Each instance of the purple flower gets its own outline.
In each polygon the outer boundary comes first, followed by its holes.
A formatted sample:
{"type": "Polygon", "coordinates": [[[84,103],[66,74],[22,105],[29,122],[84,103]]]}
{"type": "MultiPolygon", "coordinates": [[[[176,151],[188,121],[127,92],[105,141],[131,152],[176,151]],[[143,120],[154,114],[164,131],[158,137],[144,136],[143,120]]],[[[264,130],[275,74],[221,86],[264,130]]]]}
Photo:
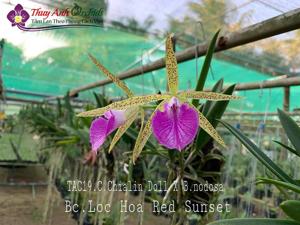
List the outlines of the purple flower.
{"type": "Polygon", "coordinates": [[[90,142],[92,146],[92,150],[93,152],[97,152],[98,150],[104,142],[108,135],[110,135],[112,132],[125,123],[126,119],[125,112],[124,110],[110,110],[106,112],[105,111],[104,115],[94,120],[91,125],[90,130],[90,142]]]}
{"type": "MultiPolygon", "coordinates": [[[[226,147],[225,143],[214,127],[204,115],[194,105],[189,102],[189,99],[196,99],[194,100],[204,99],[212,101],[226,101],[240,98],[236,96],[229,95],[212,92],[200,91],[178,91],[178,71],[177,60],[172,46],[171,34],[166,38],[166,57],[165,59],[169,92],[162,94],[157,94],[141,96],[134,96],[130,90],[125,84],[112,74],[100,63],[96,59],[90,55],[91,59],[104,74],[126,93],[129,98],[121,101],[114,102],[104,107],[80,113],[78,116],[83,117],[91,117],[100,116],[109,110],[126,110],[127,120],[122,126],[120,126],[113,139],[109,151],[113,148],[116,143],[129,127],[138,115],[141,115],[142,121],[142,125],[135,144],[132,157],[134,163],[137,160],[149,138],[153,132],[159,143],[170,149],[176,149],[181,151],[189,144],[193,141],[197,133],[199,124],[202,129],[221,145],[226,147]],[[149,118],[144,125],[144,110],[141,106],[154,101],[161,101],[149,118]],[[160,111],[162,107],[165,111],[160,111]],[[127,110],[131,110],[130,114],[127,110]]],[[[112,132],[113,128],[108,129],[108,122],[102,117],[95,121],[91,129],[91,137],[94,155],[88,158],[95,158],[98,147],[102,145],[107,135],[112,132]],[[98,126],[100,128],[93,128],[98,126]]]]}
{"type": "Polygon", "coordinates": [[[13,11],[12,9],[7,15],[8,20],[12,23],[12,26],[18,25],[25,26],[25,22],[29,19],[30,16],[26,10],[24,10],[22,5],[21,4],[17,4],[13,11]]]}
{"type": "Polygon", "coordinates": [[[180,151],[184,149],[186,146],[192,142],[196,135],[198,130],[199,124],[198,112],[193,108],[186,103],[181,104],[177,98],[173,97],[169,102],[164,105],[164,111],[157,110],[153,117],[152,123],[152,127],[153,133],[156,138],[160,144],[170,149],[176,149],[180,151]]]}

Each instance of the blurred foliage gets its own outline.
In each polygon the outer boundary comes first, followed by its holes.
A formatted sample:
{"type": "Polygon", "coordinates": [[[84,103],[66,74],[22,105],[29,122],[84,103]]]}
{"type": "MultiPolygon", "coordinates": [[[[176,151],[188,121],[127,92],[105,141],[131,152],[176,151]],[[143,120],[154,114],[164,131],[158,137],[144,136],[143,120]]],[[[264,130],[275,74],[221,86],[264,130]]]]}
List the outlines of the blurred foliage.
{"type": "Polygon", "coordinates": [[[113,27],[118,28],[125,31],[130,32],[142,34],[148,34],[149,31],[155,22],[155,18],[153,16],[149,16],[142,22],[144,23],[141,23],[133,17],[123,17],[121,18],[117,21],[112,21],[111,24],[113,27]]]}
{"type": "MultiPolygon", "coordinates": [[[[250,219],[236,220],[223,220],[216,222],[210,224],[225,224],[229,225],[240,224],[249,224],[253,223],[268,224],[297,224],[300,222],[300,218],[298,213],[300,209],[300,203],[298,194],[300,194],[300,182],[289,175],[284,171],[280,165],[274,162],[264,153],[264,151],[257,146],[240,131],[226,122],[222,121],[221,122],[230,132],[233,135],[248,149],[250,153],[268,169],[276,178],[270,177],[267,178],[263,177],[257,179],[257,184],[275,185],[285,198],[285,201],[280,204],[280,206],[285,213],[294,221],[289,220],[283,221],[271,219],[257,220],[250,219]]],[[[299,149],[300,145],[299,138],[300,128],[294,120],[287,114],[283,110],[278,110],[279,119],[284,130],[293,147],[290,147],[278,141],[274,141],[282,147],[282,151],[287,151],[291,153],[292,157],[299,157],[299,149]]]]}
{"type": "MultiPolygon", "coordinates": [[[[220,0],[207,0],[197,2],[191,2],[187,4],[188,8],[188,11],[185,17],[181,20],[170,17],[169,24],[169,29],[177,34],[179,44],[185,47],[191,46],[203,42],[207,41],[207,37],[212,36],[221,26],[222,28],[221,35],[231,32],[241,30],[251,17],[251,11],[239,15],[235,5],[230,1],[220,0]]],[[[246,67],[270,74],[274,75],[291,74],[290,68],[299,68],[299,63],[295,65],[295,62],[298,62],[299,52],[295,47],[299,44],[296,38],[293,37],[286,40],[274,39],[269,39],[254,44],[250,44],[217,54],[218,58],[242,65],[246,67]],[[293,48],[287,48],[287,45],[289,45],[293,48]],[[274,46],[278,46],[279,48],[274,48],[274,46]],[[286,52],[286,54],[282,54],[282,52],[286,52]]]]}
{"type": "Polygon", "coordinates": [[[233,21],[237,15],[236,11],[232,10],[230,13],[230,18],[227,17],[227,11],[233,8],[233,4],[229,1],[221,0],[206,0],[200,1],[196,2],[191,2],[187,3],[188,11],[185,17],[181,20],[175,19],[170,16],[169,23],[169,30],[172,32],[177,33],[179,37],[185,41],[189,41],[185,44],[190,45],[195,44],[195,41],[200,42],[207,41],[208,37],[213,36],[218,29],[222,26],[222,32],[230,31],[234,31],[239,29],[245,21],[247,16],[249,16],[248,13],[244,14],[238,18],[237,22],[234,23],[233,21]]]}

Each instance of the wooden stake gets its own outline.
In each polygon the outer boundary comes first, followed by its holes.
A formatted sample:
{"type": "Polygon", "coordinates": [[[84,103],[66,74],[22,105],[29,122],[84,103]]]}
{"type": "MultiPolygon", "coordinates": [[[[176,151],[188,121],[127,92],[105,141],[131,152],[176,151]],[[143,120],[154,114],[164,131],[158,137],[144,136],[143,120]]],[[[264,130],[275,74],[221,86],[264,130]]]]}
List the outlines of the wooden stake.
{"type": "Polygon", "coordinates": [[[290,108],[290,87],[284,87],[284,96],[283,107],[284,111],[289,112],[290,108]]]}
{"type": "Polygon", "coordinates": [[[2,66],[3,52],[4,44],[4,40],[3,38],[0,42],[0,99],[3,100],[4,100],[4,90],[2,76],[2,66]]]}

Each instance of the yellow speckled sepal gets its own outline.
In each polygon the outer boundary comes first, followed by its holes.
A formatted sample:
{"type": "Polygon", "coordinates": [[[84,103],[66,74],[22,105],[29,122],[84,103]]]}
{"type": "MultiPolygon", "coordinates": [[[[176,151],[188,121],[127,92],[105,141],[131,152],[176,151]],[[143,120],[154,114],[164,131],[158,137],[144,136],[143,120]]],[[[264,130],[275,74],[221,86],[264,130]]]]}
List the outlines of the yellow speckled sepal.
{"type": "Polygon", "coordinates": [[[191,104],[188,104],[192,107],[196,110],[197,110],[199,117],[199,124],[202,129],[206,132],[216,141],[221,145],[226,148],[226,145],[222,138],[218,133],[216,130],[204,115],[195,107],[191,104]]]}
{"type": "Polygon", "coordinates": [[[145,128],[141,129],[137,138],[133,152],[133,157],[132,155],[133,163],[135,163],[135,162],[141,153],[143,148],[144,147],[152,132],[152,126],[151,128],[152,119],[155,114],[156,111],[161,109],[164,104],[165,104],[167,100],[164,100],[159,104],[151,115],[144,127],[145,128]]]}
{"type": "Polygon", "coordinates": [[[218,101],[233,100],[237,100],[242,98],[239,96],[228,95],[219,93],[211,92],[193,91],[186,91],[182,92],[178,95],[186,98],[199,99],[204,99],[214,101],[218,101]]]}
{"type": "Polygon", "coordinates": [[[88,54],[88,55],[92,61],[104,74],[105,75],[126,93],[128,97],[132,97],[133,95],[133,94],[130,89],[126,86],[127,85],[115,76],[100,63],[95,57],[90,54],[88,54]]]}
{"type": "Polygon", "coordinates": [[[131,112],[126,121],[123,125],[119,127],[113,138],[109,148],[109,153],[110,153],[116,144],[122,136],[127,130],[138,116],[139,110],[139,108],[137,108],[131,112]]]}
{"type": "Polygon", "coordinates": [[[83,117],[94,117],[103,115],[106,111],[114,109],[117,110],[125,110],[132,107],[137,106],[139,106],[150,102],[157,101],[165,99],[169,97],[169,95],[163,94],[165,95],[159,94],[153,94],[155,95],[136,96],[123,100],[111,103],[110,105],[100,108],[80,113],[76,116],[83,117]]]}
{"type": "Polygon", "coordinates": [[[169,91],[172,93],[176,93],[178,89],[178,69],[177,62],[173,48],[171,37],[169,34],[166,40],[166,68],[167,76],[169,91]]]}

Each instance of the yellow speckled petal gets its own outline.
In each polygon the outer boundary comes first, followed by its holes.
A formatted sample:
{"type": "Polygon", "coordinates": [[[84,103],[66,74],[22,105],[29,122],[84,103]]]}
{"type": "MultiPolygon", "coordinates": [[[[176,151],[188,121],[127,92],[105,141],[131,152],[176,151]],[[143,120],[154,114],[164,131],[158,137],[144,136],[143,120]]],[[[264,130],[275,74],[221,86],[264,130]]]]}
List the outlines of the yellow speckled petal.
{"type": "Polygon", "coordinates": [[[140,112],[141,122],[141,127],[140,132],[142,130],[144,126],[145,116],[145,112],[143,108],[140,108],[140,112]]]}
{"type": "Polygon", "coordinates": [[[177,62],[173,48],[171,37],[169,34],[166,40],[166,67],[168,83],[169,91],[172,93],[176,93],[178,89],[178,69],[177,62]]]}
{"type": "Polygon", "coordinates": [[[165,94],[153,94],[155,95],[136,96],[120,101],[114,102],[107,106],[100,108],[80,113],[76,116],[83,117],[93,117],[100,116],[106,112],[107,111],[112,109],[119,110],[125,110],[132,107],[137,106],[139,106],[150,102],[157,101],[165,99],[169,97],[169,95],[165,94]]]}
{"type": "Polygon", "coordinates": [[[111,152],[115,145],[131,125],[137,117],[139,112],[139,108],[137,107],[136,109],[132,111],[130,115],[128,117],[126,121],[123,125],[119,127],[113,138],[109,148],[109,153],[111,152]]]}
{"type": "Polygon", "coordinates": [[[182,96],[186,98],[199,99],[204,99],[214,101],[235,100],[241,99],[241,97],[239,96],[228,95],[219,93],[211,92],[193,91],[184,91],[179,94],[179,96],[182,96]]]}
{"type": "Polygon", "coordinates": [[[137,138],[133,152],[133,164],[136,161],[142,151],[142,150],[150,136],[152,132],[151,125],[152,119],[156,111],[161,109],[163,106],[167,101],[167,99],[166,99],[159,104],[151,115],[144,127],[145,128],[141,129],[137,138]]]}
{"type": "Polygon", "coordinates": [[[90,54],[88,54],[93,63],[111,80],[120,88],[126,93],[128,97],[132,97],[133,95],[133,94],[130,89],[126,86],[127,85],[115,76],[109,71],[94,57],[90,54]]]}
{"type": "Polygon", "coordinates": [[[195,107],[191,104],[189,103],[190,106],[194,108],[198,112],[199,116],[199,123],[200,127],[204,130],[215,140],[221,145],[224,147],[226,147],[226,145],[222,138],[218,133],[216,130],[203,114],[195,107]]]}

